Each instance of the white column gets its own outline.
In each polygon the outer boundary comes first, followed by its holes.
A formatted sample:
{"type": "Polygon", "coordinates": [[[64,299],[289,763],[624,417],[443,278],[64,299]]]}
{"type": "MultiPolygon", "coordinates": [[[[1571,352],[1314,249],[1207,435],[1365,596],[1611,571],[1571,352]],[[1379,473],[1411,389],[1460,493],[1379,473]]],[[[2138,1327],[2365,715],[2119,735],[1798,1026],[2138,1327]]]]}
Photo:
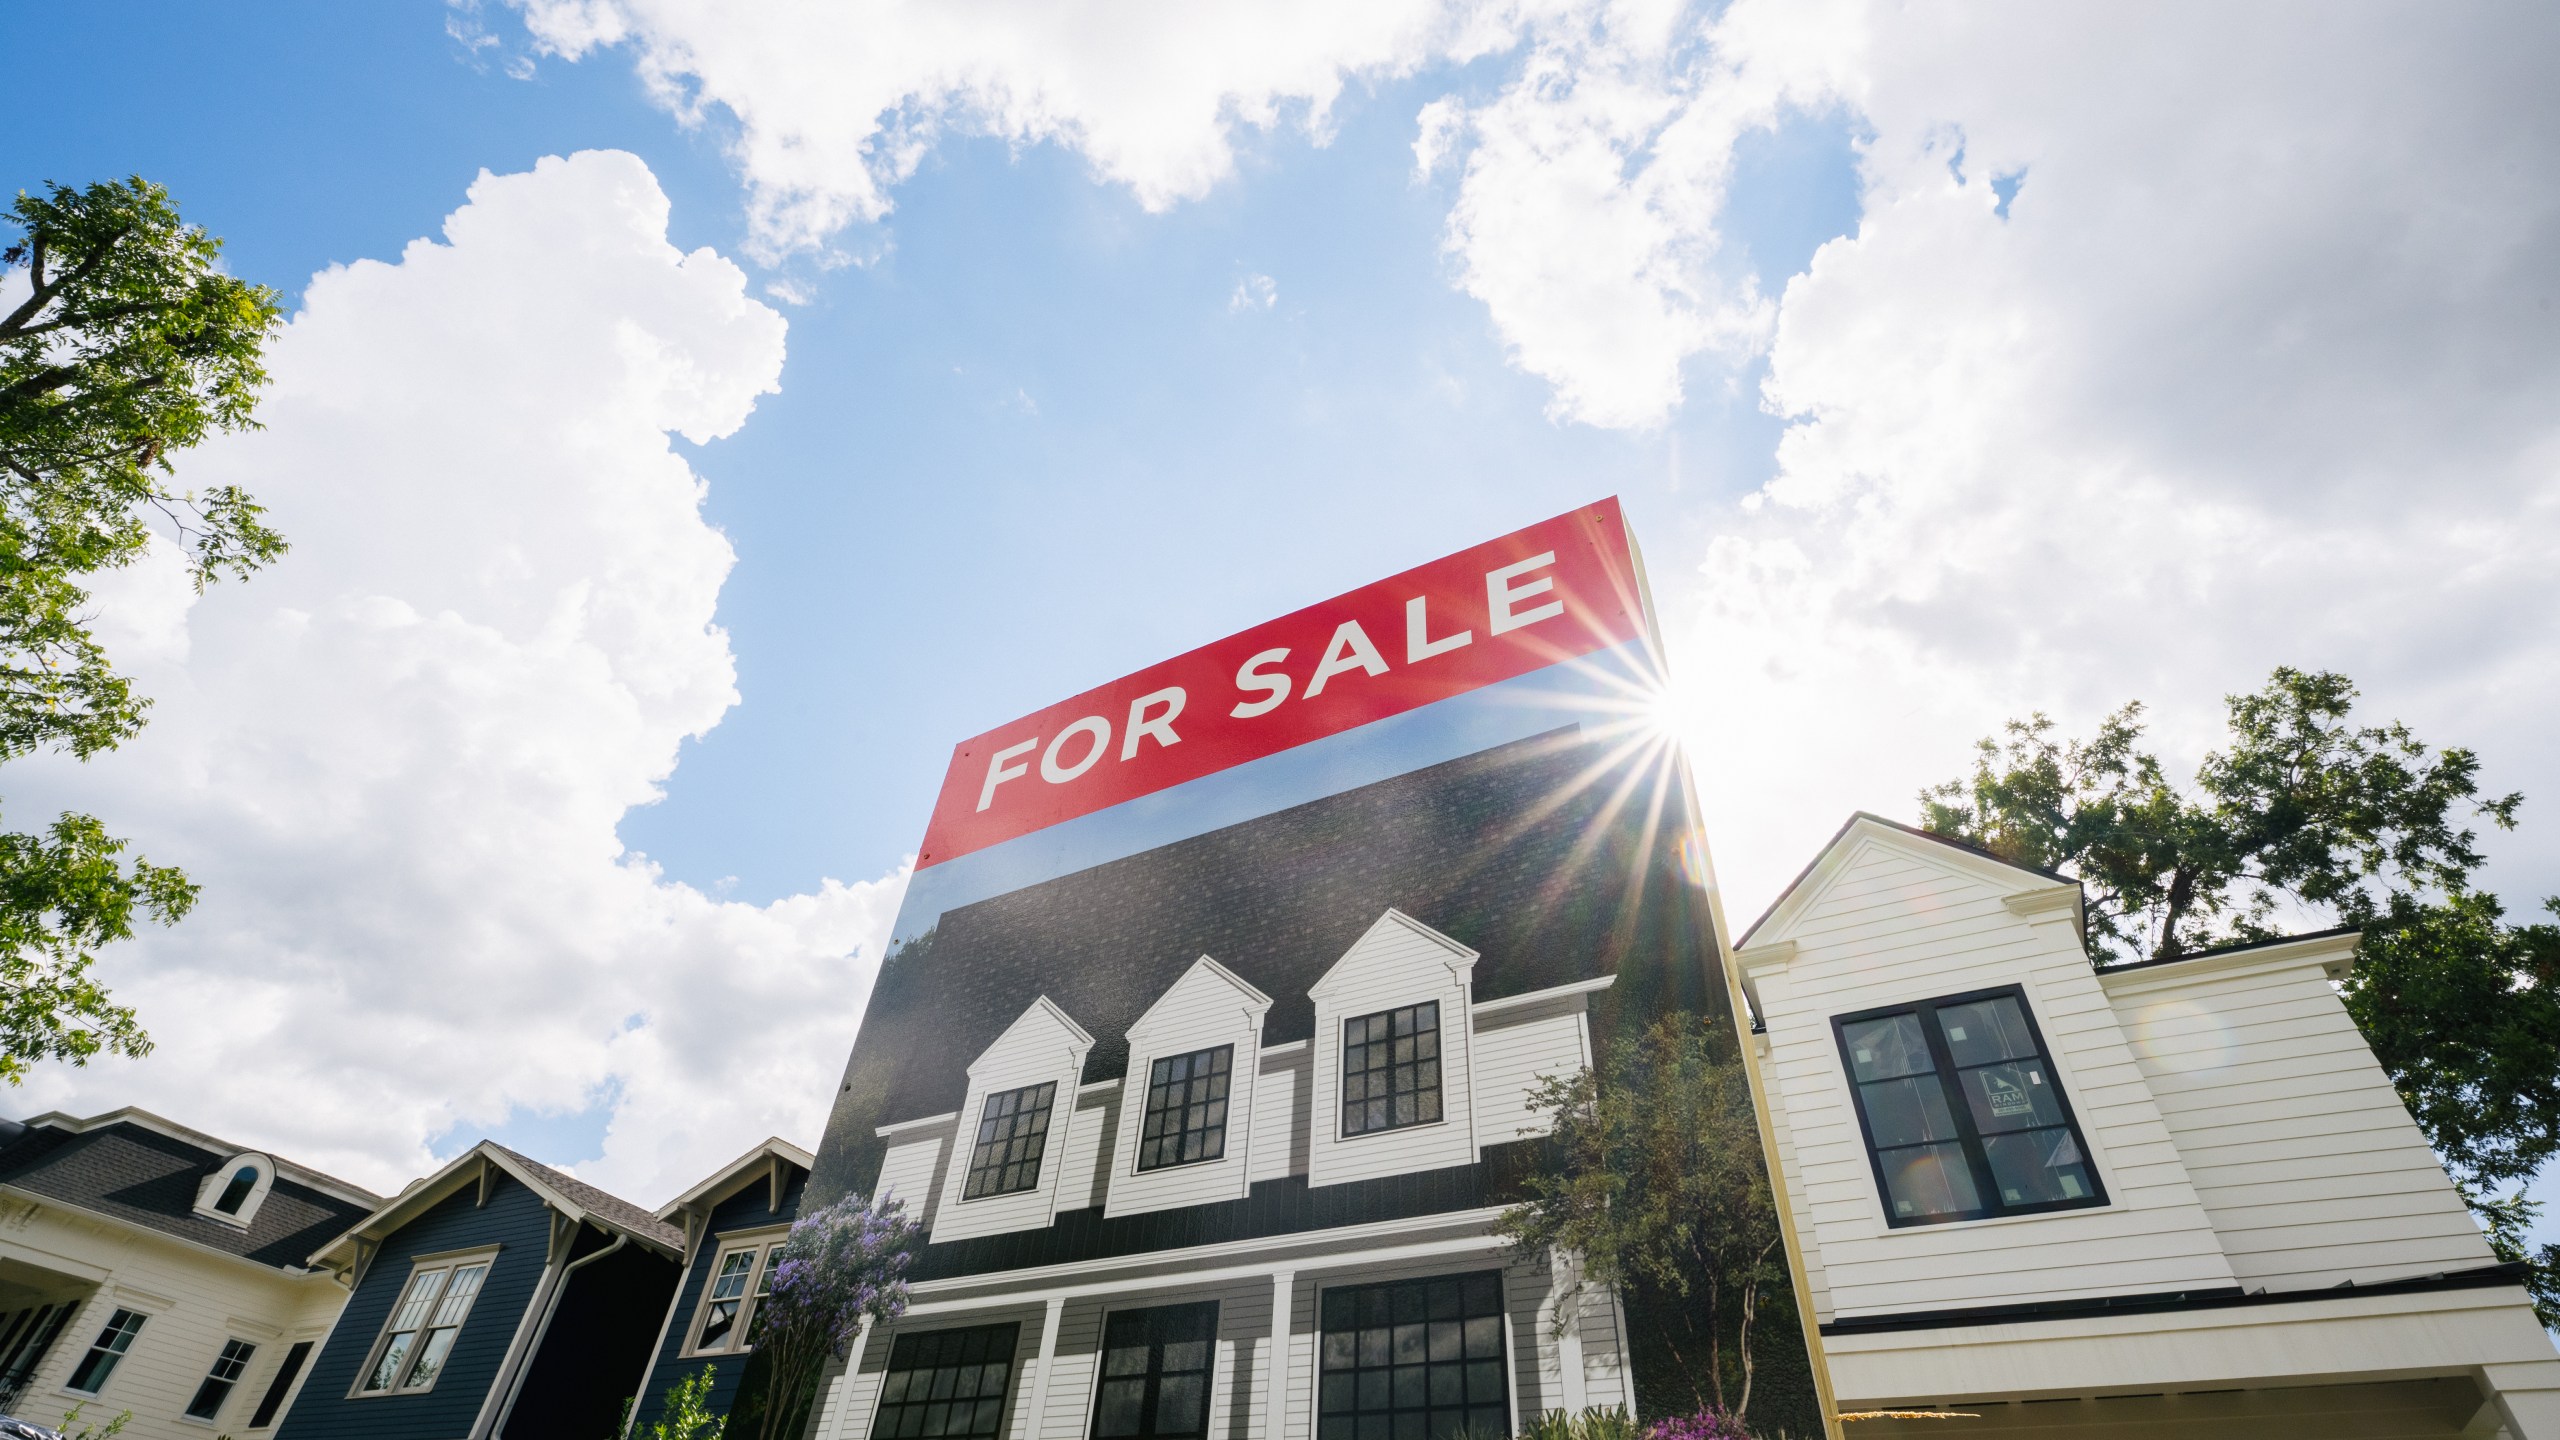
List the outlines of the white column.
{"type": "Polygon", "coordinates": [[[1580,1289],[1581,1272],[1578,1260],[1559,1250],[1552,1252],[1553,1302],[1563,1313],[1564,1322],[1555,1340],[1559,1377],[1559,1403],[1568,1414],[1579,1415],[1588,1405],[1582,1329],[1585,1296],[1580,1289]]]}
{"type": "Polygon", "coordinates": [[[1294,1271],[1284,1269],[1274,1273],[1270,1341],[1266,1360],[1264,1386],[1265,1423],[1262,1433],[1266,1440],[1283,1440],[1287,1427],[1286,1408],[1289,1392],[1289,1357],[1294,1296],[1294,1271]]]}
{"type": "Polygon", "coordinates": [[[1028,1440],[1037,1440],[1046,1421],[1047,1401],[1056,1352],[1056,1346],[1065,1297],[1056,1296],[1047,1300],[1039,1349],[1029,1395],[1028,1414],[1014,1429],[1016,1434],[1028,1440]]]}

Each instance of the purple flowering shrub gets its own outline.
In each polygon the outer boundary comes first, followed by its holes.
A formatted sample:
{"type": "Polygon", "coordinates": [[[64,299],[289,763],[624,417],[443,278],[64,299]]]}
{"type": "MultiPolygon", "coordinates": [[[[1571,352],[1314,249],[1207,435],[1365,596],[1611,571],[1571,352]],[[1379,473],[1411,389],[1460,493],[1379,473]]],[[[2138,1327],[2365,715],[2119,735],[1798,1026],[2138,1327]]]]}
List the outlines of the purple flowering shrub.
{"type": "Polygon", "coordinates": [[[865,1320],[885,1325],[904,1313],[909,1299],[905,1274],[920,1243],[920,1228],[906,1216],[903,1202],[893,1200],[874,1206],[868,1197],[855,1195],[810,1213],[795,1222],[783,1247],[770,1294],[757,1306],[755,1346],[769,1368],[760,1437],[770,1440],[796,1433],[826,1363],[843,1359],[865,1320]]]}
{"type": "Polygon", "coordinates": [[[1740,1419],[1722,1408],[1711,1406],[1690,1416],[1669,1418],[1656,1422],[1646,1433],[1647,1440],[1752,1440],[1740,1419]]]}

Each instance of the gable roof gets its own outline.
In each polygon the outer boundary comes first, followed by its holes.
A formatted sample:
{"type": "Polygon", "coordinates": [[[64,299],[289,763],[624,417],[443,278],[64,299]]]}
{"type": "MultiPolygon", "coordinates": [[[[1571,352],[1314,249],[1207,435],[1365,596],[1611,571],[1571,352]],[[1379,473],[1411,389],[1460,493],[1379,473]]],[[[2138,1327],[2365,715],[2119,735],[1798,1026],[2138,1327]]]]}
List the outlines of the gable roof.
{"type": "Polygon", "coordinates": [[[484,1140],[340,1233],[311,1254],[312,1264],[341,1268],[354,1262],[359,1241],[380,1241],[465,1186],[479,1182],[484,1165],[503,1172],[532,1190],[550,1208],[574,1221],[593,1224],[679,1260],[684,1256],[685,1234],[638,1206],[491,1141],[484,1140]]]}
{"type": "Polygon", "coordinates": [[[878,1127],[958,1110],[966,1092],[965,1064],[1043,993],[1097,1037],[1081,1076],[1087,1084],[1126,1073],[1128,1027],[1204,953],[1274,1000],[1262,1033],[1266,1046],[1311,1036],[1315,1022],[1309,988],[1391,907],[1481,953],[1470,984],[1477,1003],[1631,970],[1650,988],[1722,1011],[1722,985],[1712,983],[1715,948],[1702,895],[1681,873],[1675,841],[1690,831],[1685,789],[1672,775],[1652,799],[1635,767],[1660,761],[1634,752],[1614,767],[1598,763],[1608,748],[1567,727],[1315,800],[943,912],[933,928],[888,956],[877,979],[820,1152],[821,1193],[865,1186],[885,1147],[878,1127]]]}
{"type": "Polygon", "coordinates": [[[2056,871],[2012,861],[1974,844],[1863,811],[1854,812],[1753,922],[1744,929],[1735,949],[1751,948],[1759,935],[1801,894],[1810,895],[1814,878],[1864,833],[1887,832],[1887,836],[1916,840],[1955,853],[1968,868],[1991,866],[2059,884],[2077,886],[2079,882],[2056,871]]]}
{"type": "Polygon", "coordinates": [[[0,1148],[0,1183],[27,1195],[168,1235],[182,1241],[285,1272],[301,1272],[313,1247],[381,1203],[379,1197],[341,1180],[129,1107],[86,1119],[55,1113],[37,1116],[0,1148]],[[276,1179],[246,1227],[200,1215],[195,1208],[203,1183],[217,1168],[246,1153],[273,1160],[276,1179]]]}
{"type": "Polygon", "coordinates": [[[672,1224],[678,1215],[692,1209],[709,1210],[752,1182],[764,1177],[770,1164],[776,1160],[805,1172],[815,1163],[811,1153],[776,1136],[767,1138],[660,1208],[654,1218],[672,1224]]]}
{"type": "Polygon", "coordinates": [[[1456,976],[1464,975],[1481,958],[1476,951],[1391,906],[1375,920],[1308,989],[1309,996],[1320,996],[1331,988],[1355,954],[1382,930],[1399,931],[1420,938],[1441,953],[1441,963],[1456,976]]]}
{"type": "Polygon", "coordinates": [[[1271,998],[1210,956],[1203,954],[1130,1024],[1131,1034],[1147,1025],[1152,1017],[1196,974],[1205,974],[1238,995],[1248,1009],[1267,1013],[1273,1002],[1271,998]]]}

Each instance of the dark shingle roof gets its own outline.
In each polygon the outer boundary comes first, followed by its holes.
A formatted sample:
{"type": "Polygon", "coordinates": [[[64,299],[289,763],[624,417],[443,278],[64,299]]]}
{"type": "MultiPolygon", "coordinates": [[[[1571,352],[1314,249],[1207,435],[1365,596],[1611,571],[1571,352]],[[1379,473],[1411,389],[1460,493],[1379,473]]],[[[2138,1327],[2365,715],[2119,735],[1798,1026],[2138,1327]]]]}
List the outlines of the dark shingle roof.
{"type": "Polygon", "coordinates": [[[246,1229],[194,1213],[203,1180],[242,1150],[211,1150],[127,1119],[79,1131],[42,1122],[0,1151],[0,1182],[36,1196],[142,1226],[277,1268],[301,1268],[313,1250],[369,1213],[369,1205],[301,1183],[280,1170],[246,1229]]]}
{"type": "Polygon", "coordinates": [[[640,1237],[654,1239],[681,1251],[685,1237],[681,1230],[660,1220],[643,1208],[493,1142],[485,1142],[489,1148],[506,1156],[589,1214],[640,1237]]]}
{"type": "Polygon", "coordinates": [[[1473,992],[1479,1003],[1612,973],[1620,979],[1599,1007],[1676,1003],[1722,1009],[1722,987],[1710,985],[1712,945],[1696,887],[1683,883],[1677,843],[1686,832],[1685,787],[1656,751],[1628,759],[1620,771],[1592,776],[1595,751],[1568,728],[1392,778],[954,909],[887,960],[877,981],[818,1163],[817,1194],[867,1186],[876,1167],[878,1125],[954,1110],[966,1094],[965,1067],[1042,993],[1097,1037],[1083,1072],[1087,1081],[1120,1076],[1127,1063],[1126,1028],[1205,952],[1275,999],[1263,1032],[1269,1045],[1309,1036],[1314,1020],[1308,990],[1390,906],[1480,951],[1473,992]]]}

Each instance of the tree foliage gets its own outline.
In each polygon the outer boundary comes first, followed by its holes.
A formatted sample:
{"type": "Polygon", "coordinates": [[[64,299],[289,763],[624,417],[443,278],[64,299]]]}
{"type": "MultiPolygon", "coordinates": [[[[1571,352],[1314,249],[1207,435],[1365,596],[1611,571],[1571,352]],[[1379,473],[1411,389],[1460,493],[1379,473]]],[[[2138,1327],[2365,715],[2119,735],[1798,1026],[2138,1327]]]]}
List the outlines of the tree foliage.
{"type": "MultiPolygon", "coordinates": [[[[275,293],[219,272],[220,241],[183,221],[163,189],[138,178],[16,196],[0,257],[0,553],[0,762],[55,749],[86,759],[138,733],[147,705],[91,634],[85,577],[136,562],[159,535],[182,548],[198,588],[225,576],[244,576],[285,550],[249,495],[230,485],[198,493],[175,486],[172,456],[215,433],[253,427],[263,347],[281,320],[275,293]]],[[[130,935],[136,915],[173,924],[196,895],[181,872],[134,858],[91,817],[66,813],[41,834],[0,834],[0,1074],[15,1082],[35,1060],[147,1051],[139,1023],[88,974],[96,947],[130,935]]]]}
{"type": "Polygon", "coordinates": [[[1922,792],[1923,825],[2016,862],[2064,873],[2084,885],[2090,940],[2101,962],[2175,958],[2206,948],[2328,925],[2362,929],[2357,964],[2340,989],[2347,1007],[2503,1258],[2532,1263],[2531,1285],[2547,1322],[2560,1322],[2560,1246],[2529,1255],[2523,1237],[2535,1210],[2517,1187],[2560,1153],[2560,925],[2508,923],[2499,899],[2474,888],[2479,824],[2512,829],[2523,797],[2481,793],[2478,756],[2464,748],[2431,749],[2403,725],[2354,723],[2355,688],[2344,675],[2278,669],[2258,692],[2227,697],[2228,745],[2205,755],[2190,786],[2174,785],[2144,743],[2139,703],[2107,716],[2089,740],[2058,740],[2046,715],[2008,722],[2004,737],[1980,741],[1972,775],[1922,792]]]}
{"type": "Polygon", "coordinates": [[[1751,1337],[1765,1296],[1788,1285],[1779,1232],[1748,1083],[1731,1034],[1688,1012],[1673,1012],[1643,1031],[1615,1039],[1598,1067],[1544,1080],[1529,1093],[1532,1108],[1553,1115],[1553,1137],[1545,1158],[1525,1180],[1526,1198],[1496,1222],[1524,1254],[1566,1253],[1578,1258],[1582,1280],[1603,1285],[1632,1284],[1685,1298],[1686,1304],[1665,1308],[1677,1333],[1661,1337],[1679,1364],[1697,1407],[1730,1405],[1736,1414],[1747,1413],[1756,1364],[1751,1337]]]}
{"type": "Polygon", "coordinates": [[[893,1200],[874,1206],[868,1197],[853,1195],[799,1218],[784,1243],[770,1294],[757,1306],[753,1340],[762,1384],[756,1385],[759,1440],[778,1440],[800,1433],[825,1364],[842,1358],[865,1321],[886,1324],[905,1312],[908,1293],[904,1275],[922,1241],[920,1226],[906,1216],[903,1202],[893,1200]]]}

